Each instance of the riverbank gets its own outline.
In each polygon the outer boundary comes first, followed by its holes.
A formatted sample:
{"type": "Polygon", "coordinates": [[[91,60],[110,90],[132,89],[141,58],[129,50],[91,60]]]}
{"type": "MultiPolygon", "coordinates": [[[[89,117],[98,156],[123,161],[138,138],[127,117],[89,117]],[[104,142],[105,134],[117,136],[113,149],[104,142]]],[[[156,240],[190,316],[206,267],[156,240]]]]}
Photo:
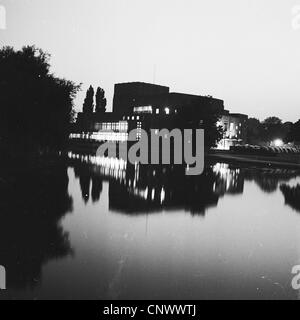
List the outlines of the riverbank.
{"type": "Polygon", "coordinates": [[[207,158],[221,161],[234,162],[240,162],[254,164],[258,164],[265,165],[273,167],[290,167],[300,169],[300,155],[279,154],[281,155],[267,156],[254,155],[242,154],[234,153],[230,151],[225,151],[213,150],[208,153],[207,158]]]}

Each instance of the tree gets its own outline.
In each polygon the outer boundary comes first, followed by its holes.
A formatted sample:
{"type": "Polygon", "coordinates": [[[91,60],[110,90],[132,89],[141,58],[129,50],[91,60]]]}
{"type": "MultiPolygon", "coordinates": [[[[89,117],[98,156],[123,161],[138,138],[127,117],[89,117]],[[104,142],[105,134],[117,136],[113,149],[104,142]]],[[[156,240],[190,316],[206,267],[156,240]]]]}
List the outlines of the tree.
{"type": "Polygon", "coordinates": [[[300,141],[300,120],[297,121],[297,122],[293,124],[290,128],[290,130],[287,137],[288,142],[294,142],[299,143],[300,141]]]}
{"type": "Polygon", "coordinates": [[[93,113],[94,107],[94,90],[92,86],[90,86],[86,93],[86,96],[83,105],[83,113],[88,114],[93,113]]]}
{"type": "Polygon", "coordinates": [[[268,143],[273,141],[277,139],[281,139],[284,140],[285,138],[285,131],[283,128],[282,120],[278,118],[273,116],[274,117],[269,117],[264,120],[262,124],[262,139],[268,143]]]}
{"type": "Polygon", "coordinates": [[[33,46],[27,46],[16,52],[12,47],[3,47],[0,51],[0,139],[1,145],[11,149],[21,151],[35,150],[49,148],[62,148],[68,140],[68,136],[70,132],[70,124],[73,114],[73,101],[80,86],[70,81],[58,78],[50,73],[50,55],[33,46]]]}
{"type": "Polygon", "coordinates": [[[259,120],[255,118],[250,118],[248,119],[247,130],[247,142],[250,144],[255,144],[253,145],[259,144],[263,141],[261,141],[261,136],[262,126],[259,120]]]}
{"type": "Polygon", "coordinates": [[[106,107],[107,101],[105,97],[105,92],[102,88],[98,87],[96,93],[96,101],[95,112],[100,113],[105,113],[106,111],[106,107]]]}
{"type": "Polygon", "coordinates": [[[276,125],[280,125],[282,124],[282,120],[280,118],[273,116],[266,118],[263,122],[264,125],[271,125],[269,126],[276,125]]]}
{"type": "Polygon", "coordinates": [[[211,148],[216,146],[217,142],[221,140],[223,136],[223,131],[222,127],[217,125],[218,122],[222,115],[223,109],[219,106],[213,106],[210,99],[205,99],[204,102],[202,97],[200,98],[196,98],[184,104],[180,112],[180,120],[183,127],[190,128],[203,128],[205,132],[204,138],[205,148],[207,151],[211,148]],[[191,118],[191,114],[195,115],[191,118]],[[197,119],[201,119],[200,123],[197,119]]]}

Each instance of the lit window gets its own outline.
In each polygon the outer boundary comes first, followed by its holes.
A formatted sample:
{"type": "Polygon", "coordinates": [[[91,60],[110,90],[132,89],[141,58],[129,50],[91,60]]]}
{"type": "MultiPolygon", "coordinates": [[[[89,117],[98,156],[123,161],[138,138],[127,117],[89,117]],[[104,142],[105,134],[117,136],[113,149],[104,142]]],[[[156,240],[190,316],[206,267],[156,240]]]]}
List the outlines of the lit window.
{"type": "Polygon", "coordinates": [[[156,114],[159,114],[159,109],[156,109],[156,114]]]}
{"type": "Polygon", "coordinates": [[[170,112],[170,110],[167,106],[165,109],[165,113],[168,115],[170,112]]]}
{"type": "Polygon", "coordinates": [[[134,107],[133,112],[136,113],[152,113],[152,106],[142,106],[138,107],[134,107]]]}

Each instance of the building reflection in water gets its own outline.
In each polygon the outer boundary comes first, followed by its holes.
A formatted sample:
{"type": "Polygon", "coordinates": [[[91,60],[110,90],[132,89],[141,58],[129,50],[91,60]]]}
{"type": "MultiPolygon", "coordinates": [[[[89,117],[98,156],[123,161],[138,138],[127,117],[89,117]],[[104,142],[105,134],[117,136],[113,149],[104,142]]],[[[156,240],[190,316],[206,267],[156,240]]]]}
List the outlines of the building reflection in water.
{"type": "Polygon", "coordinates": [[[84,201],[88,201],[92,192],[92,201],[99,201],[103,179],[109,180],[109,206],[110,210],[128,214],[141,214],[164,211],[185,210],[194,215],[204,215],[207,209],[218,205],[218,200],[226,194],[234,195],[243,193],[245,181],[254,181],[261,190],[268,193],[276,191],[279,184],[299,175],[298,170],[283,169],[261,168],[223,163],[208,163],[202,175],[198,176],[186,176],[184,166],[131,165],[122,160],[87,156],[70,153],[69,157],[72,161],[76,175],[79,179],[84,201]]]}
{"type": "Polygon", "coordinates": [[[48,169],[33,169],[29,171],[16,173],[8,172],[1,172],[0,191],[0,215],[1,221],[0,244],[0,263],[5,266],[7,271],[7,287],[14,289],[33,287],[38,285],[41,279],[42,266],[51,260],[65,257],[73,254],[68,234],[63,229],[60,224],[61,219],[68,213],[72,211],[73,200],[68,193],[68,182],[67,167],[64,165],[58,168],[48,169]]]}
{"type": "Polygon", "coordinates": [[[228,164],[224,163],[217,163],[212,166],[213,171],[215,175],[216,179],[213,189],[214,192],[221,196],[227,193],[232,194],[239,194],[243,193],[244,185],[244,170],[240,168],[233,167],[228,164]]]}

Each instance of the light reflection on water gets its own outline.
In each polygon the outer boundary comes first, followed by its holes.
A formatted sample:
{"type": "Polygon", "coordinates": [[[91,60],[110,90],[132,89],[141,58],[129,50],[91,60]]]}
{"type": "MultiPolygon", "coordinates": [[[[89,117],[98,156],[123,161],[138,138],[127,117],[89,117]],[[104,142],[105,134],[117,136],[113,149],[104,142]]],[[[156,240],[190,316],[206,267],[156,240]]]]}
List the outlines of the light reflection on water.
{"type": "Polygon", "coordinates": [[[6,265],[9,273],[7,294],[10,298],[105,299],[271,299],[297,299],[297,292],[290,287],[292,266],[300,263],[299,237],[300,223],[300,173],[290,169],[260,168],[222,163],[209,163],[202,176],[185,176],[185,168],[129,165],[116,159],[109,160],[69,154],[68,168],[55,169],[55,173],[43,173],[13,186],[14,198],[8,198],[9,191],[2,192],[3,200],[10,201],[1,214],[6,231],[1,237],[0,264],[6,265]],[[10,235],[21,213],[21,224],[10,235]]]}

